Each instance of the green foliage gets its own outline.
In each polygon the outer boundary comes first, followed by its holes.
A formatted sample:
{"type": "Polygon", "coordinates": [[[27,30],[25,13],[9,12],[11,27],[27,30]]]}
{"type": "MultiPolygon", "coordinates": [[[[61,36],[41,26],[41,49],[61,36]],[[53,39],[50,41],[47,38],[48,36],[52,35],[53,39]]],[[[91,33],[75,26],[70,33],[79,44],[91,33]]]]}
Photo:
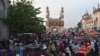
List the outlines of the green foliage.
{"type": "Polygon", "coordinates": [[[41,33],[39,32],[43,33],[45,30],[45,26],[43,24],[43,18],[40,18],[36,16],[41,13],[40,10],[40,8],[35,8],[33,7],[31,2],[23,0],[19,2],[16,2],[16,4],[10,4],[8,14],[7,20],[6,18],[4,21],[9,27],[9,29],[10,33],[14,35],[15,34],[28,32],[32,32],[41,33]]]}
{"type": "Polygon", "coordinates": [[[81,22],[77,22],[79,23],[77,25],[79,30],[81,27],[81,22]]]}

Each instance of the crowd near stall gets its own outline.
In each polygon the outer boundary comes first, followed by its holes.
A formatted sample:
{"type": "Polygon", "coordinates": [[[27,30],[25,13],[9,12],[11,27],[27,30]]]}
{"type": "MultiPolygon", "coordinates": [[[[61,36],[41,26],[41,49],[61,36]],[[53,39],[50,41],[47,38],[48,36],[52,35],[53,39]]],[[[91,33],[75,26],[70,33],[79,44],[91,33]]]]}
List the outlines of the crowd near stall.
{"type": "Polygon", "coordinates": [[[91,37],[86,34],[83,35],[79,33],[68,33],[70,32],[66,33],[67,34],[63,33],[54,35],[49,33],[50,34],[42,34],[41,36],[36,34],[21,34],[20,36],[12,37],[8,40],[0,40],[0,56],[99,56],[100,42],[96,37],[91,37]]]}

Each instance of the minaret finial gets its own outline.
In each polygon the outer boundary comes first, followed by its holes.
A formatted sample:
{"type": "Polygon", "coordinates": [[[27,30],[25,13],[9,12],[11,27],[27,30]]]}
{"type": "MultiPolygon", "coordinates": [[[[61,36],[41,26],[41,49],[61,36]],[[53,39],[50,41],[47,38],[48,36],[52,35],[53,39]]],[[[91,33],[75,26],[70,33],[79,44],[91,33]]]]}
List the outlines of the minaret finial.
{"type": "Polygon", "coordinates": [[[87,9],[86,8],[86,13],[88,13],[87,9]]]}
{"type": "Polygon", "coordinates": [[[85,15],[89,15],[88,11],[86,10],[87,11],[83,14],[85,15]]]}
{"type": "Polygon", "coordinates": [[[85,14],[89,15],[88,14],[88,13],[87,8],[85,14]]]}
{"type": "Polygon", "coordinates": [[[61,11],[61,13],[64,13],[64,10],[62,6],[61,11]]]}
{"type": "Polygon", "coordinates": [[[93,10],[94,12],[95,8],[93,5],[93,10]]]}
{"type": "Polygon", "coordinates": [[[98,8],[100,8],[100,4],[98,2],[98,8]]]}
{"type": "Polygon", "coordinates": [[[49,7],[47,5],[46,10],[48,13],[49,11],[49,7]]]}
{"type": "Polygon", "coordinates": [[[61,7],[60,15],[60,19],[63,19],[64,17],[64,9],[65,8],[61,7]]]}
{"type": "Polygon", "coordinates": [[[47,18],[49,18],[50,14],[48,5],[46,8],[46,14],[47,12],[46,17],[47,18]]]}

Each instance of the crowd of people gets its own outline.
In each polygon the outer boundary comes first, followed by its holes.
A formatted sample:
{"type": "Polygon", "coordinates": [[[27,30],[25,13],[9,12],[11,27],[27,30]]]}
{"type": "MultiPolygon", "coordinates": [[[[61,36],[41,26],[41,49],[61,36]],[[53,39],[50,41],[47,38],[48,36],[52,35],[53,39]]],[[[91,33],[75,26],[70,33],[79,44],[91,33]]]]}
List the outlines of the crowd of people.
{"type": "Polygon", "coordinates": [[[97,38],[93,38],[87,35],[82,36],[78,36],[74,34],[75,35],[71,34],[54,34],[56,35],[52,34],[44,34],[40,36],[37,36],[39,35],[33,37],[27,36],[18,37],[9,39],[9,41],[4,43],[3,41],[0,41],[0,50],[5,49],[6,47],[6,51],[2,52],[4,51],[0,51],[0,55],[3,56],[1,55],[6,55],[5,53],[9,54],[7,55],[16,56],[97,56],[99,55],[99,51],[100,43],[98,39],[97,38]],[[1,47],[2,45],[2,49],[1,47]]]}
{"type": "Polygon", "coordinates": [[[83,36],[77,36],[67,35],[61,34],[63,35],[58,35],[52,36],[54,35],[50,36],[48,36],[41,38],[44,40],[40,43],[42,43],[42,47],[45,47],[41,50],[44,50],[42,51],[43,53],[42,54],[46,56],[98,56],[99,54],[99,40],[98,40],[95,38],[91,38],[91,37],[87,35],[83,36]]]}

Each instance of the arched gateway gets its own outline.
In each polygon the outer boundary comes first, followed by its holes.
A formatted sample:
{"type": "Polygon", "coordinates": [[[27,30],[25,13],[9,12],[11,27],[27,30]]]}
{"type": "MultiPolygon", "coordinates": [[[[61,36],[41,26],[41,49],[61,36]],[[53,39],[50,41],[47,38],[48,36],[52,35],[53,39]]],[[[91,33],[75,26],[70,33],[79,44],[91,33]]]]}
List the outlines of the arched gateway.
{"type": "Polygon", "coordinates": [[[64,15],[64,10],[62,6],[60,13],[60,17],[58,18],[51,18],[50,16],[49,7],[47,7],[46,10],[46,21],[47,19],[46,24],[46,28],[47,32],[54,32],[58,33],[63,31],[64,23],[64,19],[63,21],[64,15]]]}

